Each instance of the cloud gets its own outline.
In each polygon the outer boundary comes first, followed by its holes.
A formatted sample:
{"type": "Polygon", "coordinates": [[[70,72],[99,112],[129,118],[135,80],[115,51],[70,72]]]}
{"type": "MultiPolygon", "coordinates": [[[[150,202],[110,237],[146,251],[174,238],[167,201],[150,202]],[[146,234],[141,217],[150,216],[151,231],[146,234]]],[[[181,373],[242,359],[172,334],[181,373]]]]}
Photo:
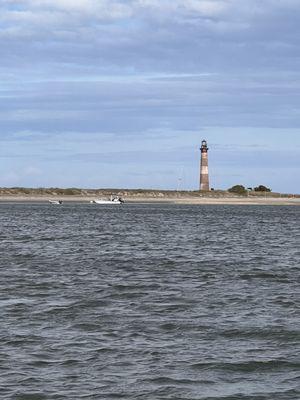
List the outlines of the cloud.
{"type": "Polygon", "coordinates": [[[38,16],[44,15],[49,18],[49,23],[53,22],[52,16],[65,14],[66,20],[72,18],[76,21],[79,15],[82,19],[88,16],[104,21],[114,19],[126,18],[132,15],[132,8],[121,1],[111,0],[75,0],[77,1],[69,0],[22,0],[14,2],[14,8],[9,10],[12,17],[14,16],[22,18],[22,15],[26,16],[30,14],[34,14],[38,16]]]}
{"type": "MultiPolygon", "coordinates": [[[[154,165],[158,173],[166,170],[163,155],[168,148],[167,158],[181,160],[181,150],[188,146],[198,167],[197,144],[206,135],[209,141],[223,147],[227,141],[235,144],[237,151],[244,152],[243,145],[257,144],[268,151],[280,149],[280,135],[285,138],[285,148],[289,151],[299,148],[300,108],[300,4],[298,0],[163,0],[1,0],[0,5],[0,131],[2,170],[18,171],[7,155],[22,169],[31,164],[32,156],[39,162],[34,166],[46,172],[53,183],[65,159],[72,160],[76,154],[82,156],[81,170],[77,171],[78,180],[82,182],[97,169],[98,155],[120,151],[119,159],[124,169],[128,167],[132,173],[141,167],[143,156],[136,167],[128,161],[136,154],[144,154],[144,159],[149,160],[147,169],[140,171],[144,177],[154,165]],[[54,172],[50,152],[61,163],[54,172]]],[[[238,159],[233,167],[246,165],[250,157],[238,159]]],[[[122,182],[119,165],[114,174],[116,182],[122,182]]],[[[70,174],[63,177],[76,183],[70,174]]],[[[269,159],[275,168],[275,155],[269,159]]],[[[189,170],[190,176],[197,176],[197,172],[189,170]]],[[[183,163],[189,158],[187,150],[183,163]]],[[[237,172],[227,170],[233,176],[237,172]]]]}
{"type": "Polygon", "coordinates": [[[168,18],[181,15],[184,18],[188,17],[203,16],[210,17],[217,16],[228,8],[229,4],[228,2],[220,0],[187,0],[183,2],[179,0],[168,1],[150,0],[139,0],[132,3],[132,7],[136,14],[142,11],[149,11],[158,18],[158,14],[162,14],[160,17],[168,18]]]}
{"type": "Polygon", "coordinates": [[[263,16],[265,22],[271,16],[281,11],[290,12],[299,7],[294,2],[287,3],[284,8],[280,2],[267,1],[263,3],[255,0],[242,2],[235,0],[188,0],[184,1],[178,0],[168,0],[164,1],[152,0],[129,0],[125,2],[118,0],[79,0],[75,1],[69,0],[22,0],[13,2],[4,2],[4,5],[0,6],[2,23],[10,30],[15,23],[19,23],[26,32],[26,24],[31,23],[35,26],[46,30],[54,35],[59,26],[61,31],[71,31],[83,34],[92,29],[86,29],[88,23],[99,22],[93,25],[94,32],[101,31],[105,34],[111,32],[111,23],[115,22],[115,29],[120,22],[119,30],[126,34],[134,33],[155,26],[160,30],[152,32],[154,38],[162,29],[162,22],[166,23],[165,28],[170,28],[169,24],[173,24],[173,28],[192,23],[197,32],[199,28],[205,31],[213,29],[220,33],[223,27],[225,31],[243,29],[255,23],[254,17],[263,16]],[[14,5],[10,8],[9,4],[14,5]]]}
{"type": "Polygon", "coordinates": [[[286,3],[270,0],[263,2],[256,0],[247,1],[227,0],[188,0],[184,2],[180,0],[165,1],[147,0],[134,0],[125,2],[118,0],[39,1],[33,0],[3,2],[0,6],[0,45],[4,67],[20,62],[31,67],[33,60],[53,70],[57,64],[88,68],[92,66],[102,72],[119,73],[133,73],[146,71],[191,72],[219,71],[232,68],[241,69],[245,67],[274,68],[281,55],[294,61],[289,67],[295,71],[299,66],[299,16],[300,4],[292,1],[286,3]]]}

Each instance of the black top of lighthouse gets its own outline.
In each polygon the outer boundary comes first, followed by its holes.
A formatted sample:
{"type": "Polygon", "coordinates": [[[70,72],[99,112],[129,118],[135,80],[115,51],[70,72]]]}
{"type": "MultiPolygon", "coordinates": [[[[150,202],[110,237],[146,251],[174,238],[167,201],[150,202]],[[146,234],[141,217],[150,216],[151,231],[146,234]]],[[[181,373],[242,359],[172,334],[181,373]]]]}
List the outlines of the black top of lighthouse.
{"type": "Polygon", "coordinates": [[[204,153],[208,151],[209,149],[207,143],[207,141],[206,140],[202,140],[201,151],[202,152],[204,153]]]}

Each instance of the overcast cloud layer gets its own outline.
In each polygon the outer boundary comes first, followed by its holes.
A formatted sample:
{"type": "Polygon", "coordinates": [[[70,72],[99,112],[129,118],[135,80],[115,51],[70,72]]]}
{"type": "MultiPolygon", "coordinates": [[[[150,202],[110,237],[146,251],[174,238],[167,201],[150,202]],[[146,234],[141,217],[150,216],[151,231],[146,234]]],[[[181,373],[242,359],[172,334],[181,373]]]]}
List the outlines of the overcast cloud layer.
{"type": "Polygon", "coordinates": [[[198,189],[199,144],[204,137],[208,140],[210,148],[210,165],[212,186],[223,189],[239,182],[248,186],[264,183],[277,191],[300,192],[300,0],[184,0],[1,0],[0,8],[0,186],[130,187],[181,188],[198,189]]]}

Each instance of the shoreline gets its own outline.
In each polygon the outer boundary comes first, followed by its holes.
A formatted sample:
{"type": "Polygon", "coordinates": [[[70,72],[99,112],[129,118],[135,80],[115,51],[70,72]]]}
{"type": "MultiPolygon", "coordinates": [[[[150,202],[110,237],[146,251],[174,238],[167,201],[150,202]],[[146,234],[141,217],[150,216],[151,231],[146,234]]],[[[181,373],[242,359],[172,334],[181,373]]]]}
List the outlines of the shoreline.
{"type": "MultiPolygon", "coordinates": [[[[196,205],[300,205],[300,198],[296,197],[287,198],[277,197],[265,197],[267,198],[259,197],[225,197],[198,197],[198,198],[186,196],[187,197],[158,197],[136,196],[124,196],[125,203],[134,204],[140,203],[161,204],[196,205]]],[[[61,200],[65,203],[88,203],[96,197],[94,196],[81,196],[63,195],[59,196],[31,195],[24,196],[24,195],[9,195],[7,196],[0,196],[0,203],[16,203],[20,202],[31,203],[48,203],[49,200],[61,200]]]]}

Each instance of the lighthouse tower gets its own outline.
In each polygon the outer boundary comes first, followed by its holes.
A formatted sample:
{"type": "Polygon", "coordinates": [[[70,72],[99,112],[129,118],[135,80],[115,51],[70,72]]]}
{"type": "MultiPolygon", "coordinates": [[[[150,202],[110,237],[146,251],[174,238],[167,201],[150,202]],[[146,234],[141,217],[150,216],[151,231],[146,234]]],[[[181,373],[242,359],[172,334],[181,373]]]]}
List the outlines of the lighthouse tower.
{"type": "Polygon", "coordinates": [[[209,191],[209,181],[208,162],[208,148],[206,140],[202,140],[201,153],[201,157],[200,176],[200,191],[209,191]]]}

